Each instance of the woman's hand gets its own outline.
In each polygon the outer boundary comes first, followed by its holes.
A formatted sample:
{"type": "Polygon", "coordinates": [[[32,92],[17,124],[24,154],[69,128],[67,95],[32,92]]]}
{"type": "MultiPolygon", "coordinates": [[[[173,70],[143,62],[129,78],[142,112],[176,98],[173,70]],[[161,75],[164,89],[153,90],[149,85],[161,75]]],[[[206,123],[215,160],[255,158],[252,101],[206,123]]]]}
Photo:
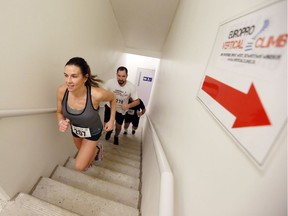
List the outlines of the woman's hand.
{"type": "Polygon", "coordinates": [[[105,124],[104,129],[106,132],[111,131],[113,130],[114,126],[114,120],[111,120],[109,121],[105,124]]]}
{"type": "Polygon", "coordinates": [[[68,128],[70,124],[70,120],[68,119],[63,120],[65,119],[61,120],[60,120],[58,124],[58,128],[60,132],[65,132],[68,128]]]}

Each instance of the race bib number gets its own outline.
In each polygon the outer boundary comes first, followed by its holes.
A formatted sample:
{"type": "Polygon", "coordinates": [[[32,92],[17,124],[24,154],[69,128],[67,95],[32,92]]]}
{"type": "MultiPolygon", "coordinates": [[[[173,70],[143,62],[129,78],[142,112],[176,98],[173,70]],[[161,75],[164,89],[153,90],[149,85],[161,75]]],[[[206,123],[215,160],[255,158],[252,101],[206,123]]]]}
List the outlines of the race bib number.
{"type": "Polygon", "coordinates": [[[134,115],[135,111],[136,110],[128,109],[127,113],[130,115],[134,115]]]}
{"type": "Polygon", "coordinates": [[[116,97],[116,103],[119,104],[123,104],[125,102],[121,99],[117,99],[116,97]]]}
{"type": "Polygon", "coordinates": [[[92,137],[91,136],[90,129],[88,128],[77,127],[73,125],[72,126],[72,131],[78,136],[82,138],[92,137]]]}

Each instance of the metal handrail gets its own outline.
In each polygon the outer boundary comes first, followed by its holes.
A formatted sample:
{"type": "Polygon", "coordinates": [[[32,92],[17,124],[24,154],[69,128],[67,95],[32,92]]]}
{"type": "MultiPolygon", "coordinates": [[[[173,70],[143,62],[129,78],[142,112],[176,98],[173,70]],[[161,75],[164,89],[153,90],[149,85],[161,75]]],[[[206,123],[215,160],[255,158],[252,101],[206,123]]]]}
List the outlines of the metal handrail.
{"type": "Polygon", "coordinates": [[[37,109],[24,109],[4,110],[0,110],[0,118],[12,117],[19,116],[31,115],[42,114],[51,113],[56,112],[56,108],[41,108],[37,109]]]}
{"type": "Polygon", "coordinates": [[[148,115],[146,114],[147,119],[149,123],[152,133],[152,137],[156,154],[159,167],[161,175],[160,197],[159,210],[159,216],[173,216],[174,212],[174,183],[173,174],[171,171],[170,166],[168,162],[163,149],[160,141],[151,121],[148,115]]]}

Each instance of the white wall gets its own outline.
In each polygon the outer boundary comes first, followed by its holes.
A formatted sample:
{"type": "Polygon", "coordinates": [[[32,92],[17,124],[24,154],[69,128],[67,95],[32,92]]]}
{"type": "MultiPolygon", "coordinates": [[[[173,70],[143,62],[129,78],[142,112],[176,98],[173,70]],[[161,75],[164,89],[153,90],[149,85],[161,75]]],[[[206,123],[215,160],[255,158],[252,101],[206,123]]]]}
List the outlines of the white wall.
{"type": "Polygon", "coordinates": [[[132,54],[127,54],[126,65],[128,69],[128,80],[137,85],[138,82],[137,71],[138,68],[143,68],[148,69],[155,70],[155,74],[157,71],[159,63],[159,59],[157,58],[150,57],[132,54]]]}
{"type": "MultiPolygon", "coordinates": [[[[246,11],[268,2],[264,0],[216,0],[181,0],[176,16],[164,48],[150,106],[150,116],[168,157],[175,180],[175,216],[270,216],[286,216],[287,166],[287,132],[286,128],[276,142],[263,167],[258,167],[228,135],[207,111],[203,107],[196,98],[197,94],[214,42],[219,24],[246,11]]],[[[154,210],[150,209],[142,216],[152,216],[154,210]]],[[[151,177],[143,172],[143,183],[151,177]]],[[[143,152],[149,148],[149,144],[143,143],[143,152]]],[[[143,206],[148,206],[144,193],[143,206]]],[[[148,131],[144,136],[144,140],[151,135],[148,131]]],[[[151,188],[155,187],[156,182],[151,182],[151,188]]],[[[145,160],[143,166],[149,161],[145,160]]]]}
{"type": "Polygon", "coordinates": [[[160,187],[159,187],[161,180],[161,173],[159,168],[153,141],[151,134],[151,129],[148,121],[146,117],[141,117],[140,122],[144,129],[142,132],[142,174],[141,191],[142,195],[141,202],[141,215],[146,216],[158,216],[159,209],[160,193],[160,187]]]}
{"type": "MultiPolygon", "coordinates": [[[[51,0],[47,1],[29,0],[0,1],[0,24],[1,28],[0,51],[1,62],[0,67],[1,80],[0,91],[0,109],[56,108],[56,90],[58,85],[64,82],[63,69],[65,64],[71,57],[78,56],[84,57],[90,65],[93,73],[104,79],[110,75],[118,65],[125,63],[125,56],[122,51],[125,47],[109,1],[95,0],[51,0]]],[[[63,134],[58,132],[55,114],[40,115],[6,118],[0,119],[0,188],[4,191],[0,197],[11,197],[21,191],[25,192],[29,191],[41,175],[49,176],[57,164],[63,164],[68,156],[74,156],[76,151],[70,133],[63,134]]]]}

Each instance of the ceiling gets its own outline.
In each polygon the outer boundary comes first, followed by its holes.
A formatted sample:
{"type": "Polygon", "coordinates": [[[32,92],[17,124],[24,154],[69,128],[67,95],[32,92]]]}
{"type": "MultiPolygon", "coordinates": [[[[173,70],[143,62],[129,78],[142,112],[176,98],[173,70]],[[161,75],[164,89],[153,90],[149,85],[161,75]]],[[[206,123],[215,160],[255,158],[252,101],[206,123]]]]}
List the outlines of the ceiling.
{"type": "Polygon", "coordinates": [[[131,53],[150,56],[153,57],[160,57],[161,53],[162,47],[165,41],[175,14],[178,4],[179,0],[110,0],[117,21],[121,32],[123,36],[126,47],[126,51],[131,53]]]}

